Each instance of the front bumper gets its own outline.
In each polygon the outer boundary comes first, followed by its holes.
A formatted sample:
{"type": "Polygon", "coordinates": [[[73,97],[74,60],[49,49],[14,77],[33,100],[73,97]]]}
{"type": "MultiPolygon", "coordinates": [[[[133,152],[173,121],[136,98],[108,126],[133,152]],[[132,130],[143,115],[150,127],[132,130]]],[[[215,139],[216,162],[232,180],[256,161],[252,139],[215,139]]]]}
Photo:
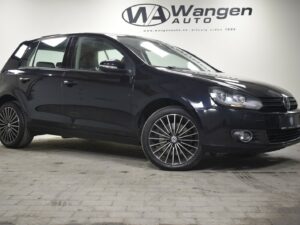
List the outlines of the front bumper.
{"type": "Polygon", "coordinates": [[[208,150],[217,152],[244,153],[251,153],[272,151],[280,149],[296,143],[300,142],[300,110],[296,110],[291,112],[281,113],[267,113],[253,110],[233,109],[219,106],[214,108],[197,110],[197,113],[200,121],[201,131],[201,138],[203,146],[208,150]],[[232,131],[235,130],[250,130],[253,134],[253,140],[248,143],[243,143],[232,136],[232,131]]]}

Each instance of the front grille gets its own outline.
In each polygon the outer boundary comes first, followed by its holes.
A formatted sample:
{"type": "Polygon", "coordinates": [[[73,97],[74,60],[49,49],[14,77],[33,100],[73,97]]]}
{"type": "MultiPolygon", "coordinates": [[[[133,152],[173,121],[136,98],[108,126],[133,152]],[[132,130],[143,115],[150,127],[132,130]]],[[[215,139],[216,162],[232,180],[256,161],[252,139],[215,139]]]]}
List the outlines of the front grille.
{"type": "Polygon", "coordinates": [[[294,140],[300,137],[300,128],[295,128],[297,129],[291,129],[283,130],[277,129],[271,130],[267,130],[267,132],[268,138],[271,143],[285,142],[289,141],[294,140]]]}
{"type": "MultiPolygon", "coordinates": [[[[283,97],[274,97],[270,98],[269,97],[265,98],[261,98],[263,105],[262,109],[261,110],[265,112],[286,112],[287,110],[284,104],[283,97]]],[[[288,97],[288,99],[290,103],[290,109],[288,110],[294,110],[298,108],[297,103],[294,97],[288,97]]]]}

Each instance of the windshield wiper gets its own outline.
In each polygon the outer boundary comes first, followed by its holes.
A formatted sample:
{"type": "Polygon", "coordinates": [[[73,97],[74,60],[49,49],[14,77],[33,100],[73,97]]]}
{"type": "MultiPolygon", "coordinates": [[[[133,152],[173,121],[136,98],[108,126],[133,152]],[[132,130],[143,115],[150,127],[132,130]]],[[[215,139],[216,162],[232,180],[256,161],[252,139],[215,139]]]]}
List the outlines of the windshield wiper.
{"type": "Polygon", "coordinates": [[[192,71],[188,68],[184,68],[172,66],[155,66],[153,67],[164,68],[172,70],[185,70],[192,71]]]}

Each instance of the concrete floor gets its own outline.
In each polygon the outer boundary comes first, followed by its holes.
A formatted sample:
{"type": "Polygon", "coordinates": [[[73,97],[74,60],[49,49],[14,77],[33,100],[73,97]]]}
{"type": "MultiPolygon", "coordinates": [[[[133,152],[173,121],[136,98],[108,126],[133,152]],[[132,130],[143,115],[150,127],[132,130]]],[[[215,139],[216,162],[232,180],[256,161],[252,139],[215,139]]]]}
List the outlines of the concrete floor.
{"type": "Polygon", "coordinates": [[[245,225],[300,225],[300,144],[279,151],[252,158],[242,158],[225,156],[213,158],[207,157],[198,169],[186,172],[168,172],[158,170],[146,160],[140,148],[136,147],[74,139],[64,139],[52,136],[42,136],[36,138],[30,147],[25,150],[11,150],[0,146],[0,225],[68,225],[141,224],[150,225],[154,224],[245,225]]]}

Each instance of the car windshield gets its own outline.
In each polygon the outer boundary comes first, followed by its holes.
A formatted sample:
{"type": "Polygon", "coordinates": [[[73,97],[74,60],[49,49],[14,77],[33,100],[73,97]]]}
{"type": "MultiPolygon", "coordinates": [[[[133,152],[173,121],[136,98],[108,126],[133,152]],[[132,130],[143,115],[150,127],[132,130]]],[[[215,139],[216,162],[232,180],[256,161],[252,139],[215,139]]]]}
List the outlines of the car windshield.
{"type": "Polygon", "coordinates": [[[219,72],[213,68],[203,61],[192,54],[180,48],[158,41],[134,37],[122,36],[118,36],[117,39],[132,51],[147,64],[156,67],[161,67],[171,69],[186,70],[198,72],[202,71],[207,72],[219,72]]]}

